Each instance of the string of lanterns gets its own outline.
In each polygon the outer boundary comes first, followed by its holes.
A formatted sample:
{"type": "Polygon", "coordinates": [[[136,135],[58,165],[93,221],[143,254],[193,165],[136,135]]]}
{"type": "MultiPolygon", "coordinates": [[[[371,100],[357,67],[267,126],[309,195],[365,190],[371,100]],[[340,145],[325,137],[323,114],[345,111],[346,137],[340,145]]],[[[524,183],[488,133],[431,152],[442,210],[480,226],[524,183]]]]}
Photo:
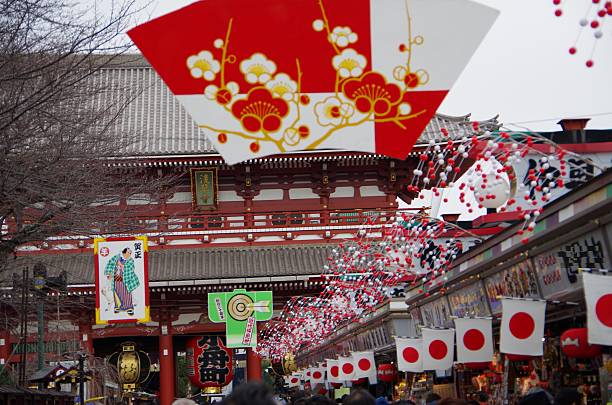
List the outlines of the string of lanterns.
{"type": "MultiPolygon", "coordinates": [[[[447,272],[453,261],[466,248],[461,238],[477,236],[446,221],[431,217],[423,210],[418,213],[399,211],[395,217],[373,215],[359,228],[356,239],[343,241],[332,252],[322,270],[323,288],[318,296],[293,297],[287,302],[279,317],[272,320],[262,329],[258,352],[275,360],[283,358],[286,353],[295,353],[298,349],[319,344],[341,326],[354,322],[364,322],[375,307],[388,298],[388,290],[396,286],[409,285],[426,294],[428,289],[434,286],[444,286],[447,282],[447,272]]],[[[504,131],[497,132],[481,131],[478,123],[474,123],[464,133],[451,137],[446,129],[440,130],[447,139],[444,143],[430,142],[419,155],[419,160],[407,189],[414,197],[425,199],[425,190],[430,190],[436,198],[442,198],[443,189],[452,188],[458,190],[458,200],[468,213],[485,208],[516,212],[523,225],[518,232],[523,243],[528,242],[530,233],[534,231],[536,218],[542,214],[544,205],[551,200],[554,189],[563,187],[569,170],[583,170],[580,166],[567,160],[568,152],[539,134],[504,131]],[[522,180],[518,178],[517,169],[528,155],[537,164],[528,167],[522,180]]]]}
{"type": "MultiPolygon", "coordinates": [[[[592,68],[594,64],[593,56],[597,47],[598,42],[603,36],[602,28],[606,17],[612,17],[612,1],[590,0],[585,0],[585,11],[582,17],[578,20],[579,30],[573,45],[569,49],[570,55],[584,54],[578,44],[586,30],[586,35],[593,39],[593,43],[585,64],[588,68],[592,68]]],[[[564,16],[562,0],[552,0],[555,7],[554,15],[558,17],[564,16]]]]}

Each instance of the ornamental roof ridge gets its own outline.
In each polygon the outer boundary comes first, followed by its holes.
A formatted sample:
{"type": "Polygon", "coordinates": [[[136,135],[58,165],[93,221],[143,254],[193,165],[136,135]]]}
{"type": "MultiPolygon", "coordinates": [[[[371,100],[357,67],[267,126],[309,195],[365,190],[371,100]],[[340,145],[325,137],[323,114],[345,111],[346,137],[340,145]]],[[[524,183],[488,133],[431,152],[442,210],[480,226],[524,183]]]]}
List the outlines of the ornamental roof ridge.
{"type": "Polygon", "coordinates": [[[459,115],[457,116],[445,114],[437,112],[435,115],[439,118],[450,121],[459,122],[469,122],[469,118],[471,117],[471,113],[468,113],[463,115],[459,115]]]}
{"type": "MultiPolygon", "coordinates": [[[[112,135],[122,139],[127,146],[121,155],[138,157],[211,156],[219,155],[205,133],[196,125],[158,75],[141,55],[126,54],[111,56],[97,56],[105,66],[93,80],[114,83],[118,91],[134,91],[137,95],[119,115],[111,130],[112,135]]],[[[436,113],[418,139],[416,146],[427,145],[430,141],[445,142],[447,138],[440,131],[444,128],[455,137],[461,137],[472,133],[470,114],[455,116],[440,113],[436,113]]],[[[481,129],[492,131],[499,129],[501,125],[496,116],[479,122],[481,129]]],[[[100,103],[104,103],[104,98],[111,97],[108,92],[102,92],[97,96],[101,98],[100,103]]]]}

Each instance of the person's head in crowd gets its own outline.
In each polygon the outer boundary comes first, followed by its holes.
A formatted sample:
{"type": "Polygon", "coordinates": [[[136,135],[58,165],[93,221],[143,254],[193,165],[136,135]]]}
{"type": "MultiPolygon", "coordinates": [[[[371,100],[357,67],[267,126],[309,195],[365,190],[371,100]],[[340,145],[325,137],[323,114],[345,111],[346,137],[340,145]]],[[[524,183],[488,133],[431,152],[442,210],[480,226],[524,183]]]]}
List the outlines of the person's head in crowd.
{"type": "Polygon", "coordinates": [[[394,401],[392,405],[416,405],[414,401],[405,399],[403,400],[394,401]]]}
{"type": "Polygon", "coordinates": [[[442,398],[437,394],[432,392],[428,394],[425,399],[426,404],[436,404],[442,398]]]}
{"type": "Polygon", "coordinates": [[[276,405],[273,395],[267,387],[261,383],[257,382],[250,382],[239,385],[230,395],[228,395],[223,403],[225,405],[276,405]]]}
{"type": "Polygon", "coordinates": [[[383,396],[379,396],[381,397],[376,398],[375,403],[377,405],[389,405],[389,403],[387,399],[383,396]]]}
{"type": "Polygon", "coordinates": [[[369,392],[362,389],[359,389],[352,392],[343,402],[344,405],[376,405],[376,400],[369,392]]]}
{"type": "Polygon", "coordinates": [[[437,405],[467,405],[466,401],[462,399],[452,398],[445,398],[437,401],[437,405]]]}
{"type": "Polygon", "coordinates": [[[331,399],[322,395],[314,395],[307,400],[306,404],[309,405],[335,405],[336,403],[331,399]]]}
{"type": "Polygon", "coordinates": [[[305,391],[301,390],[299,390],[294,393],[291,398],[292,399],[291,404],[294,405],[306,405],[308,397],[308,395],[305,391]]]}
{"type": "Polygon", "coordinates": [[[487,393],[483,391],[479,391],[476,396],[476,399],[478,403],[483,404],[488,404],[489,397],[487,393]]]}
{"type": "Polygon", "coordinates": [[[530,390],[527,395],[526,395],[519,401],[519,405],[550,405],[553,403],[552,399],[549,394],[540,388],[536,390],[530,390]]]}
{"type": "Polygon", "coordinates": [[[565,387],[561,388],[555,397],[554,402],[555,405],[579,405],[581,402],[581,396],[579,392],[578,392],[576,388],[565,387]]]}
{"type": "Polygon", "coordinates": [[[482,405],[477,401],[472,399],[467,401],[467,405],[482,405]]]}

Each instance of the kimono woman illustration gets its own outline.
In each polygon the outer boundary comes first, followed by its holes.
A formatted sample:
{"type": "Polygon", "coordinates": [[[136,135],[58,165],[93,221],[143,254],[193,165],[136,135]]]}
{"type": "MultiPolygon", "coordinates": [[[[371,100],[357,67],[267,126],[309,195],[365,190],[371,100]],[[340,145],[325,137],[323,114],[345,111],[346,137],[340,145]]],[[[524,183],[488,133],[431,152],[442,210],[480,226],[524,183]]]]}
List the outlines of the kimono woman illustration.
{"type": "Polygon", "coordinates": [[[139,285],[139,281],[134,270],[134,261],[131,256],[132,252],[129,248],[124,248],[121,253],[112,257],[107,264],[104,273],[111,283],[114,299],[114,312],[126,311],[130,315],[134,315],[134,306],[132,297],[132,293],[139,285]]]}

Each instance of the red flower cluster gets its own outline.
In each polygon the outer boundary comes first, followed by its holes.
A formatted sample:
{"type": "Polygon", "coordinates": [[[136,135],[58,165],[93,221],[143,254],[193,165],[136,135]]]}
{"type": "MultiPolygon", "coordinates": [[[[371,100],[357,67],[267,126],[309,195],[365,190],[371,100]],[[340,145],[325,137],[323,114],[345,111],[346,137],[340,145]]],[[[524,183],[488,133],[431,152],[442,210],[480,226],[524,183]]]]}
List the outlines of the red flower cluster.
{"type": "Polygon", "coordinates": [[[402,92],[398,85],[391,83],[387,83],[385,79],[381,74],[374,72],[369,72],[361,77],[347,80],[343,86],[343,92],[347,98],[355,101],[355,106],[357,110],[363,113],[368,113],[373,112],[378,116],[386,116],[401,102],[402,96],[402,92]]]}
{"type": "Polygon", "coordinates": [[[262,131],[269,133],[277,131],[281,126],[282,120],[288,113],[288,105],[286,101],[280,98],[273,97],[271,92],[264,88],[257,88],[250,91],[245,100],[236,101],[232,107],[232,114],[241,121],[243,128],[249,132],[256,133],[262,131]]]}

